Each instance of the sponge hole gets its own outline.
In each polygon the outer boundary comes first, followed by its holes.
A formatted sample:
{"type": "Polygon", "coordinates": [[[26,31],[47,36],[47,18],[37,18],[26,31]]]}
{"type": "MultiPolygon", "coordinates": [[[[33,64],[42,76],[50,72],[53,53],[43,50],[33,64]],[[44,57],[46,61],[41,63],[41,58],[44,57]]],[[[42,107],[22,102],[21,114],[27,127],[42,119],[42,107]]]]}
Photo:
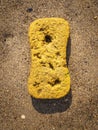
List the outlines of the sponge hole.
{"type": "Polygon", "coordinates": [[[45,41],[48,43],[52,42],[52,37],[50,35],[46,35],[45,37],[45,41]]]}
{"type": "Polygon", "coordinates": [[[52,69],[54,69],[53,65],[50,63],[49,62],[49,67],[52,69]]]}
{"type": "Polygon", "coordinates": [[[37,93],[38,92],[39,95],[42,91],[42,89],[38,89],[37,93]]]}

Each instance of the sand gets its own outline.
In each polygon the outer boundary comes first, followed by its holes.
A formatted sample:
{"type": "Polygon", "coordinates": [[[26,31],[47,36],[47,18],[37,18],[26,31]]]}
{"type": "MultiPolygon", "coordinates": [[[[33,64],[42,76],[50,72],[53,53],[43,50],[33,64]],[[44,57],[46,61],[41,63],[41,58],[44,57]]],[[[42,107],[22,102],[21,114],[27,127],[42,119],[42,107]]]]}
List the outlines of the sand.
{"type": "Polygon", "coordinates": [[[1,0],[0,7],[0,129],[3,130],[97,130],[97,112],[98,108],[97,93],[98,81],[97,79],[98,57],[97,58],[98,53],[98,4],[97,0],[35,0],[1,0]],[[60,17],[68,20],[71,28],[70,32],[70,40],[68,48],[67,55],[68,66],[71,76],[71,90],[68,96],[58,100],[37,100],[29,96],[27,89],[27,80],[29,75],[30,61],[30,49],[28,41],[28,29],[31,22],[36,19],[44,17],[60,17]]]}

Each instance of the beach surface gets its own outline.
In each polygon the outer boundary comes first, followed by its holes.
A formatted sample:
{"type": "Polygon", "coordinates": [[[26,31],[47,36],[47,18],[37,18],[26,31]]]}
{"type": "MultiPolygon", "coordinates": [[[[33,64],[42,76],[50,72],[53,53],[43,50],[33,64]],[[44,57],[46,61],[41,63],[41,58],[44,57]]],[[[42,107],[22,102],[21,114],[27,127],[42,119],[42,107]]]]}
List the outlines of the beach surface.
{"type": "Polygon", "coordinates": [[[98,130],[97,122],[98,110],[98,62],[98,0],[1,0],[0,7],[0,129],[3,130],[98,130]],[[43,18],[46,17],[58,17],[66,19],[70,25],[70,38],[68,43],[67,54],[68,67],[70,72],[71,78],[71,89],[68,95],[58,100],[38,100],[30,97],[28,93],[27,86],[27,82],[30,70],[31,59],[30,54],[30,49],[28,37],[28,30],[30,23],[39,18],[43,18]]]}

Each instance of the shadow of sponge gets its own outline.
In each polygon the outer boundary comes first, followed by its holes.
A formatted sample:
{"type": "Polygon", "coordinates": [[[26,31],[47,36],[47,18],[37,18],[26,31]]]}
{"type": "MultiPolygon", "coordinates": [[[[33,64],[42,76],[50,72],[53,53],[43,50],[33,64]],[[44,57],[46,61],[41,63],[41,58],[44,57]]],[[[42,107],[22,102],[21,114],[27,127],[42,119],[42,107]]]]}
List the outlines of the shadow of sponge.
{"type": "Polygon", "coordinates": [[[36,99],[32,97],[31,96],[32,102],[32,104],[36,110],[40,113],[46,114],[50,114],[59,112],[63,112],[67,110],[70,106],[72,101],[72,91],[70,90],[68,94],[65,96],[61,98],[57,99],[36,99]]]}

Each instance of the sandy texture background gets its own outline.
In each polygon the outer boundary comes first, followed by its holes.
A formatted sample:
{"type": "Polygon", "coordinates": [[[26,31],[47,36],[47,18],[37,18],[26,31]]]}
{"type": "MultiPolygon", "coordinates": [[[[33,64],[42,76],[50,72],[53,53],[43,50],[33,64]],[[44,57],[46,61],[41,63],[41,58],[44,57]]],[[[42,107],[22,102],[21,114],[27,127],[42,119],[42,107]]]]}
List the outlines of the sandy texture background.
{"type": "Polygon", "coordinates": [[[98,63],[98,19],[98,0],[1,0],[0,7],[0,129],[3,130],[98,130],[97,122],[98,106],[97,93],[98,81],[97,77],[98,63]],[[30,50],[28,40],[28,28],[30,23],[34,20],[43,17],[60,17],[64,18],[69,21],[70,27],[70,45],[68,54],[69,56],[69,68],[71,76],[71,90],[67,97],[57,100],[44,100],[37,100],[30,97],[27,90],[27,79],[29,74],[30,62],[30,50]]]}

